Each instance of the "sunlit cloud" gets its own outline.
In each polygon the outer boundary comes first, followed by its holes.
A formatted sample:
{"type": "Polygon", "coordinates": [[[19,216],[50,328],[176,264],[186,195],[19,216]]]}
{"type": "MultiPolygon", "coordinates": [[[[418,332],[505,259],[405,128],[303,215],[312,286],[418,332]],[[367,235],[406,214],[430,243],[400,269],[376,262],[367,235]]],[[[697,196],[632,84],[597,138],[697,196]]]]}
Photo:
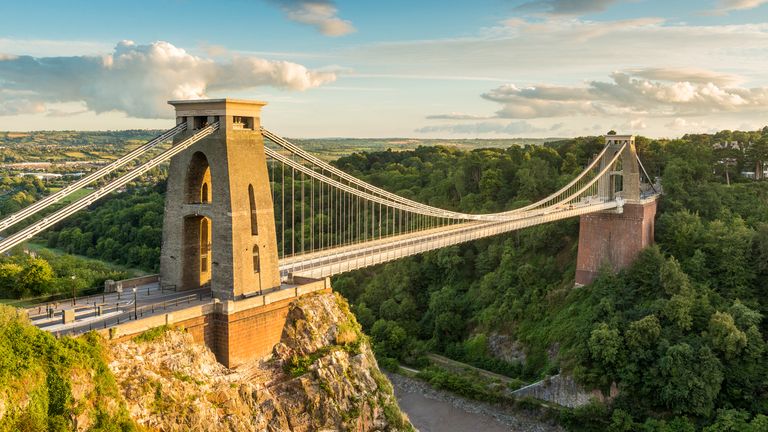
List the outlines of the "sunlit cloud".
{"type": "Polygon", "coordinates": [[[357,31],[350,21],[342,19],[338,16],[338,11],[333,2],[329,0],[269,0],[270,2],[278,5],[284,12],[287,18],[293,21],[313,27],[319,32],[324,35],[334,37],[341,36],[357,31]]]}
{"type": "Polygon", "coordinates": [[[0,86],[7,91],[0,92],[0,115],[6,115],[44,112],[46,104],[62,102],[82,102],[88,110],[98,113],[116,111],[138,118],[168,118],[173,114],[166,102],[170,99],[195,99],[207,97],[209,92],[242,90],[265,86],[300,91],[320,86],[336,79],[336,72],[311,70],[300,64],[284,61],[267,60],[250,56],[231,56],[223,60],[215,60],[190,54],[186,51],[167,42],[158,41],[147,45],[139,45],[131,41],[121,41],[112,53],[99,56],[43,57],[19,56],[5,56],[0,59],[0,86]]]}
{"type": "MultiPolygon", "coordinates": [[[[518,119],[529,119],[574,116],[613,116],[642,115],[676,117],[728,112],[752,112],[768,109],[768,87],[755,87],[751,88],[726,84],[734,81],[735,77],[705,70],[654,69],[627,71],[610,74],[611,81],[592,81],[580,86],[565,86],[543,85],[520,87],[514,84],[505,84],[482,94],[483,99],[499,103],[501,107],[494,115],[499,118],[518,119]],[[676,81],[684,77],[686,81],[676,81]],[[656,77],[651,80],[644,77],[656,77]]],[[[471,114],[437,114],[427,118],[475,119],[479,117],[471,114]]],[[[640,122],[631,126],[639,129],[640,122]]]]}

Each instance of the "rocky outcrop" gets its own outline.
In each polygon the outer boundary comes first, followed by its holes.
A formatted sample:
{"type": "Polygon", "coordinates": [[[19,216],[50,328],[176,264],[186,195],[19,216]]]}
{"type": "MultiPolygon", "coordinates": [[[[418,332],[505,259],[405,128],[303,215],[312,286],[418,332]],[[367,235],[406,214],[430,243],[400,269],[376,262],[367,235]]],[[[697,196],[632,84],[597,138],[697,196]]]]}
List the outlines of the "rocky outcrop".
{"type": "Polygon", "coordinates": [[[363,431],[412,430],[411,425],[397,407],[390,383],[379,370],[369,344],[344,300],[336,294],[318,294],[298,298],[291,306],[281,340],[269,357],[230,370],[217,363],[213,353],[204,346],[192,342],[191,336],[181,331],[168,331],[151,341],[137,340],[112,345],[109,367],[115,376],[132,419],[142,426],[162,431],[290,431],[345,430],[363,431]]]}
{"type": "Polygon", "coordinates": [[[541,400],[554,403],[569,408],[574,408],[588,404],[594,400],[601,402],[616,396],[618,392],[615,383],[611,388],[610,393],[608,397],[598,390],[588,391],[581,386],[570,376],[558,374],[514,391],[512,395],[519,398],[526,397],[530,397],[541,400]]]}
{"type": "Polygon", "coordinates": [[[493,332],[488,337],[488,350],[491,355],[500,359],[511,363],[516,362],[525,363],[527,357],[524,348],[521,343],[509,335],[493,332]]]}

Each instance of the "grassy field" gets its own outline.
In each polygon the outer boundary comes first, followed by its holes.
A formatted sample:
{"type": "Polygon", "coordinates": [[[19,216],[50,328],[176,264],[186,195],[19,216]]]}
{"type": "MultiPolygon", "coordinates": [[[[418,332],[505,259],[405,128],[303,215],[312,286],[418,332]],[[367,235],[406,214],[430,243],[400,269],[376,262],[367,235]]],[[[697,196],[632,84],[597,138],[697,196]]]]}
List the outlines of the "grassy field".
{"type": "MultiPolygon", "coordinates": [[[[89,189],[81,189],[74,192],[60,201],[60,203],[65,204],[73,202],[93,192],[93,190],[89,189]]],[[[51,194],[59,191],[63,188],[51,187],[49,189],[51,194]]]]}
{"type": "Polygon", "coordinates": [[[131,277],[137,277],[146,275],[150,273],[143,270],[129,267],[89,257],[73,254],[69,254],[59,249],[54,248],[50,248],[42,244],[33,242],[29,242],[25,244],[29,250],[35,252],[47,251],[56,255],[69,255],[74,256],[85,261],[100,263],[112,269],[120,271],[125,271],[131,274],[131,277]]]}

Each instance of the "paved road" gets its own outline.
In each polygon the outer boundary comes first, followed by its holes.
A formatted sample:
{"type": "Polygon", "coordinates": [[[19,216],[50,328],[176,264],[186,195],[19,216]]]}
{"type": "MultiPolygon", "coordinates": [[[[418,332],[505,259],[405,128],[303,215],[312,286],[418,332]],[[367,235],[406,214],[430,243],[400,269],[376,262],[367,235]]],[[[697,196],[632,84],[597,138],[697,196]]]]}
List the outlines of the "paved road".
{"type": "Polygon", "coordinates": [[[32,307],[27,309],[32,323],[43,329],[58,335],[80,334],[92,330],[108,328],[133,319],[164,313],[168,311],[210,302],[210,288],[185,291],[175,291],[161,290],[157,283],[137,287],[134,303],[134,293],[131,289],[121,294],[114,293],[78,298],[74,306],[71,299],[32,307]],[[75,307],[76,313],[76,319],[73,323],[62,324],[62,311],[75,307]],[[102,314],[98,316],[97,307],[102,307],[102,314]],[[47,309],[53,310],[51,318],[48,314],[47,309]]]}

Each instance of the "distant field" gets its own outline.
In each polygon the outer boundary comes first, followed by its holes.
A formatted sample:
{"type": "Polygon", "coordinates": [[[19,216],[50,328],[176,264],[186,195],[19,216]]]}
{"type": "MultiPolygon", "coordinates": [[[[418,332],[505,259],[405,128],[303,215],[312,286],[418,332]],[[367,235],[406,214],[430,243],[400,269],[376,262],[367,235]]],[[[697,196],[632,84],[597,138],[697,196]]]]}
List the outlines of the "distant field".
{"type": "MultiPolygon", "coordinates": [[[[66,204],[72,202],[81,198],[93,192],[93,190],[87,189],[81,189],[76,191],[75,191],[70,195],[60,201],[60,203],[66,204]]],[[[63,188],[51,187],[49,189],[51,194],[57,192],[63,188]]]]}
{"type": "MultiPolygon", "coordinates": [[[[160,132],[151,130],[130,130],[126,131],[66,131],[0,132],[0,158],[7,161],[96,160],[113,160],[145,143],[160,132]]],[[[505,148],[517,145],[539,145],[554,139],[515,138],[507,139],[428,139],[406,138],[345,138],[299,139],[287,138],[308,151],[325,160],[334,160],[357,152],[396,151],[413,150],[421,146],[445,146],[468,150],[483,148],[505,148]]]]}
{"type": "Polygon", "coordinates": [[[63,153],[67,156],[70,158],[75,159],[84,159],[88,156],[84,153],[79,151],[68,151],[63,153]]]}

